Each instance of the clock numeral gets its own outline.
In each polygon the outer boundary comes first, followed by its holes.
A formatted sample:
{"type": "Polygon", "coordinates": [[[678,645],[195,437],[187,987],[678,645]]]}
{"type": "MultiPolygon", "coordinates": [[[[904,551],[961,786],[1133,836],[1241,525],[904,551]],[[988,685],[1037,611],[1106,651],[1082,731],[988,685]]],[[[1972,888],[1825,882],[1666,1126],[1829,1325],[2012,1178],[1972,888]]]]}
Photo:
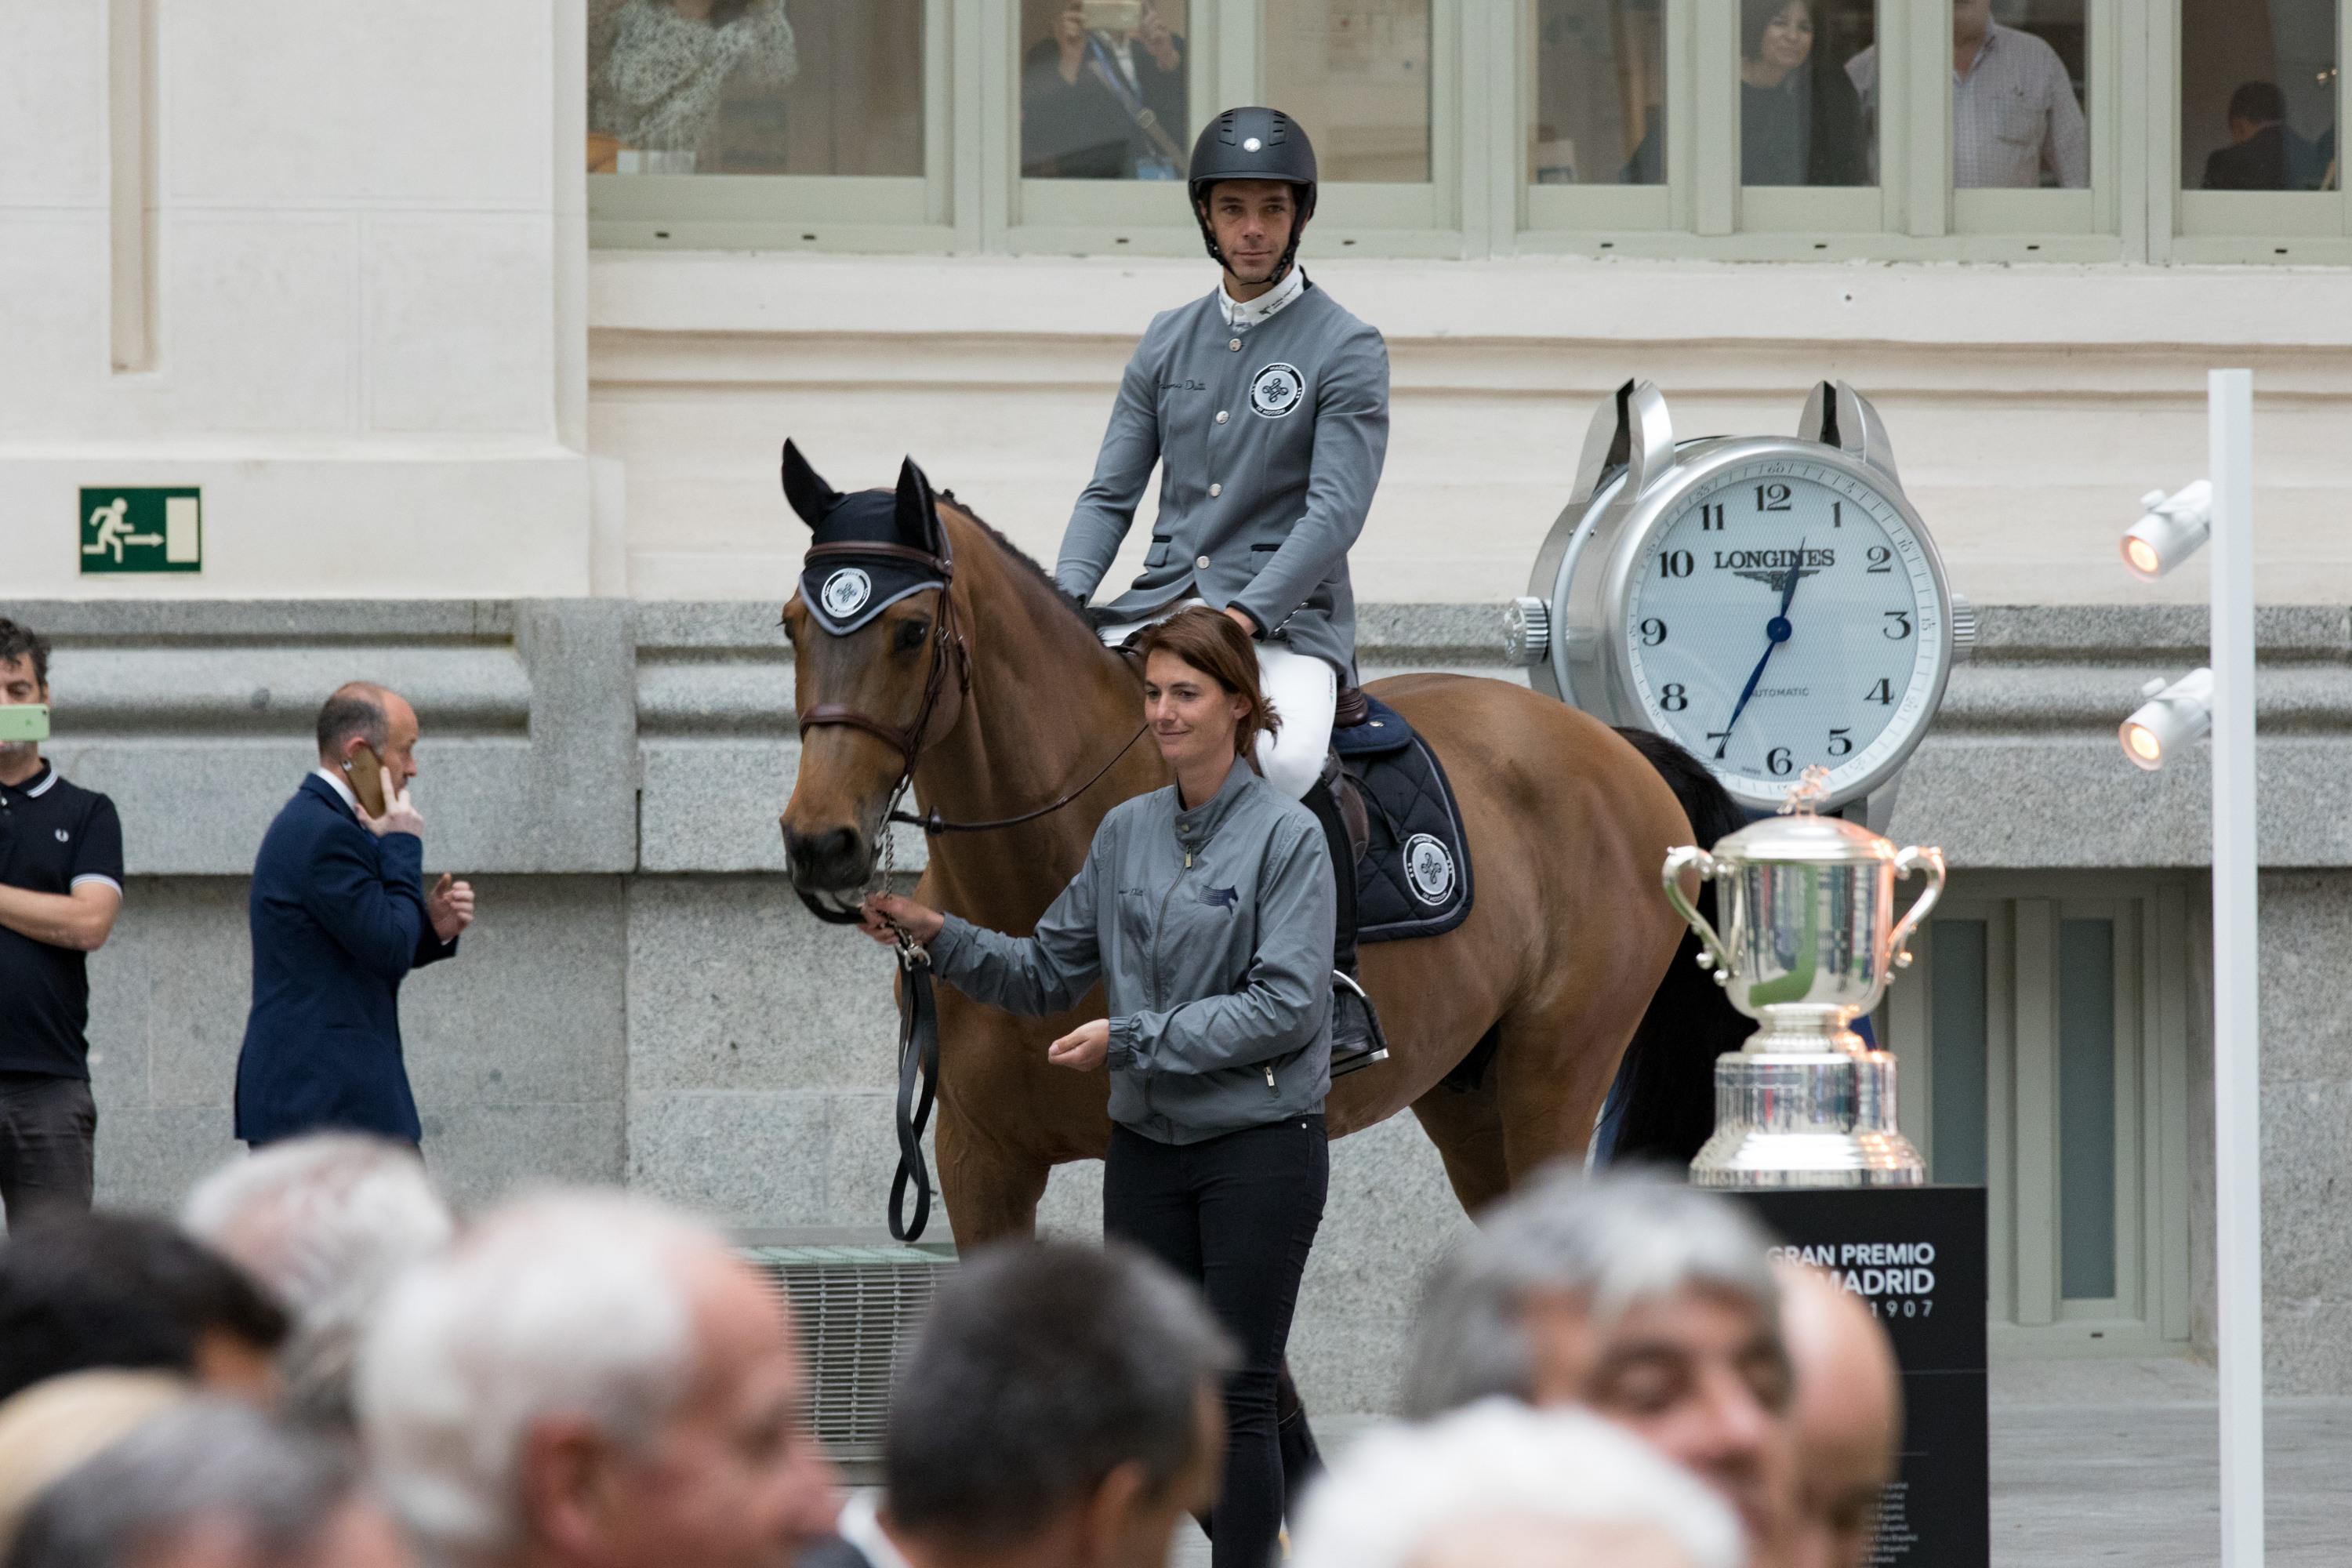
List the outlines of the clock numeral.
{"type": "Polygon", "coordinates": [[[1891,574],[1892,551],[1887,545],[1870,546],[1867,552],[1868,565],[1865,571],[1871,574],[1891,574]]]}
{"type": "Polygon", "coordinates": [[[1702,531],[1724,531],[1726,527],[1725,506],[1720,503],[1703,503],[1701,509],[1702,531]]]}
{"type": "Polygon", "coordinates": [[[1641,621],[1639,628],[1642,641],[1644,646],[1654,647],[1660,646],[1667,639],[1668,630],[1666,623],[1660,617],[1650,617],[1641,621]]]}
{"type": "Polygon", "coordinates": [[[1706,739],[1717,742],[1713,754],[1713,760],[1720,761],[1724,759],[1730,731],[1716,732],[1707,732],[1706,739]]]}
{"type": "Polygon", "coordinates": [[[1771,483],[1757,487],[1757,510],[1761,512],[1791,510],[1790,489],[1786,483],[1771,483]]]}
{"type": "Polygon", "coordinates": [[[1692,552],[1685,550],[1674,550],[1662,552],[1660,558],[1661,572],[1664,575],[1671,578],[1690,576],[1696,567],[1692,552]]]}
{"type": "Polygon", "coordinates": [[[1850,730],[1845,728],[1833,728],[1829,731],[1829,738],[1826,750],[1831,756],[1843,756],[1851,753],[1854,749],[1850,735],[1850,730]]]}
{"type": "Polygon", "coordinates": [[[1661,694],[1661,706],[1665,711],[1677,712],[1685,710],[1689,705],[1685,687],[1680,683],[1669,683],[1664,686],[1661,694]]]}
{"type": "Polygon", "coordinates": [[[1778,747],[1770,750],[1767,756],[1767,764],[1770,773],[1777,776],[1785,776],[1793,771],[1793,762],[1790,749],[1786,747],[1778,747]]]}
{"type": "Polygon", "coordinates": [[[1882,627],[1883,634],[1888,640],[1906,640],[1912,636],[1913,628],[1909,611],[1895,610],[1883,613],[1897,624],[1893,627],[1882,627]]]}
{"type": "Polygon", "coordinates": [[[1832,523],[1833,529],[1842,529],[1843,523],[1842,509],[1843,505],[1842,501],[1832,500],[1832,523]]]}
{"type": "Polygon", "coordinates": [[[1865,700],[1882,705],[1891,705],[1894,700],[1891,689],[1891,678],[1883,678],[1867,692],[1865,700]]]}

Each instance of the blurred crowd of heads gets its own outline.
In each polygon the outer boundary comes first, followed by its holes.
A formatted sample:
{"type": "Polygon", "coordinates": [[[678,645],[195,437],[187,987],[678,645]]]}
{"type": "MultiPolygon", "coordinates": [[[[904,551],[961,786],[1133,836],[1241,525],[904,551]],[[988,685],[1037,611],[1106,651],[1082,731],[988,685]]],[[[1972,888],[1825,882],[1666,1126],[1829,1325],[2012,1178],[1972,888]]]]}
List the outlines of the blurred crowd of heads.
{"type": "MultiPolygon", "coordinates": [[[[410,1149],[327,1135],[278,1145],[221,1168],[192,1192],[177,1222],[116,1215],[43,1216],[0,1248],[0,1568],[778,1567],[829,1560],[841,1489],[811,1429],[812,1391],[784,1296],[710,1228],[651,1201],[614,1192],[552,1191],[515,1198],[461,1225],[410,1149]]],[[[1297,1568],[1859,1568],[1900,1436],[1899,1381],[1883,1329],[1827,1276],[1770,1261],[1770,1238],[1735,1204],[1664,1180],[1560,1173],[1498,1205],[1429,1279],[1402,1373],[1404,1415],[1349,1445],[1292,1524],[1297,1568]]],[[[1190,1285],[1129,1247],[1020,1242],[978,1250],[954,1271],[898,1369],[876,1519],[915,1568],[1002,1563],[1121,1568],[1164,1563],[1184,1517],[1206,1514],[1221,1468],[1221,1390],[1234,1350],[1190,1285]]]]}

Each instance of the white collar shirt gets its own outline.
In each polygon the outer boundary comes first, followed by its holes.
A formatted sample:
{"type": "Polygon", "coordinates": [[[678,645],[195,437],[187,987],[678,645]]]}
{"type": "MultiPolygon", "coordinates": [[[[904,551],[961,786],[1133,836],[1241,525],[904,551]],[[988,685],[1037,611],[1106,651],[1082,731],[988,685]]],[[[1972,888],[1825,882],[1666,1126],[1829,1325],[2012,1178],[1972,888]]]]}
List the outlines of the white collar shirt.
{"type": "Polygon", "coordinates": [[[1307,282],[1303,268],[1294,264],[1280,282],[1255,299],[1244,301],[1234,300],[1221,280],[1216,293],[1226,322],[1236,331],[1248,329],[1269,318],[1297,300],[1303,293],[1307,282]]]}
{"type": "Polygon", "coordinates": [[[2045,167],[2061,188],[2082,188],[2088,184],[2088,136],[2084,118],[2063,61],[2048,43],[2034,35],[1994,23],[1966,75],[1955,73],[1953,88],[1953,184],[1956,188],[2034,188],[2041,185],[2045,167]]]}
{"type": "Polygon", "coordinates": [[[835,1532],[861,1553],[872,1568],[912,1568],[881,1526],[874,1495],[868,1492],[855,1492],[844,1502],[835,1532]]]}
{"type": "Polygon", "coordinates": [[[360,813],[355,793],[348,783],[335,772],[322,765],[313,771],[315,775],[328,784],[355,816],[360,813]]]}

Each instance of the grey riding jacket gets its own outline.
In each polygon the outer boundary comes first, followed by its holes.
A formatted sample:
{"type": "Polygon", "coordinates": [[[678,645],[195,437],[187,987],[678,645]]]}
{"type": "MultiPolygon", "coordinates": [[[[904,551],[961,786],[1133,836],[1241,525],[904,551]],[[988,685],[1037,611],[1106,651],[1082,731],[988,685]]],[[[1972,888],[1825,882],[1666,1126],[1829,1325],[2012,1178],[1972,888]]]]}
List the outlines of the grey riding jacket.
{"type": "Polygon", "coordinates": [[[1383,339],[1309,281],[1297,300],[1254,326],[1229,325],[1215,292],[1155,318],[1127,367],[1092,479],[1073,509],[1055,574],[1065,592],[1088,598],[1112,563],[1155,465],[1161,464],[1159,513],[1142,574],[1105,613],[1113,620],[1144,620],[1190,596],[1246,610],[1268,636],[1332,664],[1344,679],[1352,676],[1356,616],[1347,555],[1361,531],[1381,472],[1388,436],[1389,368],[1383,339]]]}
{"type": "Polygon", "coordinates": [[[929,946],[935,973],[977,1000],[1016,1014],[1045,1015],[1071,1006],[1101,977],[1108,997],[1111,1120],[1162,1143],[1182,1144],[1321,1110],[1329,1083],[1330,962],[1336,904],[1328,854],[1318,819],[1238,760],[1217,794],[1200,806],[1180,812],[1173,784],[1119,805],[1101,823],[1081,870],[1024,939],[1005,935],[950,915],[929,946]]]}

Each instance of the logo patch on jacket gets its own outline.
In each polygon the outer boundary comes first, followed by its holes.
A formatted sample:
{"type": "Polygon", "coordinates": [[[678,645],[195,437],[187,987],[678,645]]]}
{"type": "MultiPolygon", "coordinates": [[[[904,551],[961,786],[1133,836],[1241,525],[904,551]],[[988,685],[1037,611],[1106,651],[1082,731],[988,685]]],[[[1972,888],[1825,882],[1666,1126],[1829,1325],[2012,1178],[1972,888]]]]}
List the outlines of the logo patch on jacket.
{"type": "Polygon", "coordinates": [[[1252,410],[1263,417],[1278,418],[1286,416],[1300,403],[1304,386],[1303,377],[1296,367],[1286,363],[1274,363],[1256,373],[1250,384],[1249,400],[1252,410]]]}
{"type": "Polygon", "coordinates": [[[1232,887],[1205,889],[1201,896],[1201,902],[1205,906],[1231,910],[1238,907],[1238,889],[1232,887]]]}

